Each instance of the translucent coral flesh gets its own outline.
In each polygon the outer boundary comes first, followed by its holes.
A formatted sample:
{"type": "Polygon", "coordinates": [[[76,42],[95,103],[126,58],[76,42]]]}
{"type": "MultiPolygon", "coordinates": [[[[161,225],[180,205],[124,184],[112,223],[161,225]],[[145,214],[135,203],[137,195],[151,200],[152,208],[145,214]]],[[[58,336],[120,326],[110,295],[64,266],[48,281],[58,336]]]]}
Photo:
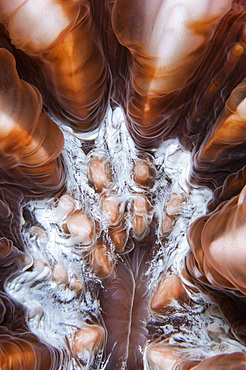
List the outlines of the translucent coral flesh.
{"type": "Polygon", "coordinates": [[[246,112],[245,73],[245,0],[210,1],[140,0],[12,1],[0,0],[0,65],[0,281],[0,367],[4,369],[171,369],[242,368],[246,367],[245,306],[245,144],[246,112]]]}

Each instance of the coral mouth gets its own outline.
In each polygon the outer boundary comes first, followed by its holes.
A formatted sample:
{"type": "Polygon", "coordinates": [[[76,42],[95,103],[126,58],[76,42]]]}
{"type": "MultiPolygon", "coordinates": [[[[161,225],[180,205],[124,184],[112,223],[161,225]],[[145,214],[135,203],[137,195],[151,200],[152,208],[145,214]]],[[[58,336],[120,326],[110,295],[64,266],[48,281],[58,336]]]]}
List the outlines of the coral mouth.
{"type": "Polygon", "coordinates": [[[16,1],[0,0],[0,291],[0,369],[101,369],[156,370],[165,369],[246,368],[245,309],[246,279],[245,271],[246,163],[245,149],[246,127],[246,95],[245,70],[246,52],[246,0],[171,0],[73,0],[34,0],[16,1]]]}

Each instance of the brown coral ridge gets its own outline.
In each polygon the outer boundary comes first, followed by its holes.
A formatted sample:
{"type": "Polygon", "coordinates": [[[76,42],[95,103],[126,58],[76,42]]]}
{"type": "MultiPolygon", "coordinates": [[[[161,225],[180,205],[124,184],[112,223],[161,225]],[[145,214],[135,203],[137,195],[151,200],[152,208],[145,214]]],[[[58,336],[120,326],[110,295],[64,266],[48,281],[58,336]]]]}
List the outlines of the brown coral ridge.
{"type": "Polygon", "coordinates": [[[245,166],[240,169],[240,170],[229,175],[221,186],[215,189],[212,200],[210,201],[208,205],[208,209],[210,212],[216,209],[216,207],[220,205],[222,202],[226,201],[239,194],[245,185],[246,183],[246,164],[245,166]]]}
{"type": "Polygon", "coordinates": [[[43,343],[34,335],[30,333],[22,333],[14,334],[10,332],[6,331],[6,333],[1,334],[0,339],[0,365],[1,369],[11,369],[16,370],[20,369],[33,370],[40,370],[44,369],[51,370],[56,370],[60,362],[59,357],[60,355],[58,350],[54,348],[47,346],[43,343]]]}
{"type": "Polygon", "coordinates": [[[207,215],[200,218],[191,225],[188,235],[188,239],[191,250],[186,261],[186,266],[189,277],[200,289],[210,296],[212,300],[218,304],[229,323],[233,334],[241,342],[246,343],[245,323],[245,306],[246,302],[245,295],[246,290],[245,283],[245,253],[244,249],[245,241],[245,199],[246,187],[244,187],[240,194],[224,202],[213,211],[207,215]]]}
{"type": "Polygon", "coordinates": [[[63,188],[66,174],[62,158],[60,154],[63,148],[64,141],[62,132],[54,122],[48,117],[43,108],[41,95],[37,89],[24,81],[20,80],[15,67],[15,60],[12,54],[5,49],[0,49],[0,62],[1,66],[0,77],[1,84],[0,89],[0,157],[1,161],[0,166],[1,170],[0,179],[0,214],[1,226],[0,235],[6,237],[11,240],[23,251],[23,242],[21,238],[20,224],[21,218],[21,207],[32,197],[44,197],[59,192],[63,188]]]}
{"type": "Polygon", "coordinates": [[[188,132],[192,135],[194,148],[198,149],[205,135],[214,124],[218,116],[224,108],[225,103],[234,88],[245,79],[245,61],[246,57],[245,50],[245,0],[233,1],[231,9],[222,20],[212,40],[208,53],[206,57],[199,67],[198,72],[199,77],[196,85],[192,91],[192,101],[186,112],[188,132]]]}
{"type": "MultiPolygon", "coordinates": [[[[10,183],[22,186],[34,194],[48,194],[61,189],[64,183],[65,177],[64,165],[60,154],[63,148],[64,143],[63,134],[56,124],[47,116],[43,109],[42,98],[38,90],[34,87],[19,79],[15,66],[15,60],[12,54],[4,49],[0,49],[0,60],[1,66],[0,79],[1,83],[0,94],[1,109],[0,120],[0,156],[1,160],[0,167],[7,177],[11,177],[10,183]]],[[[1,177],[5,177],[2,173],[1,177]]]]}
{"type": "MultiPolygon", "coordinates": [[[[89,1],[68,2],[62,0],[58,1],[48,1],[38,4],[32,1],[24,1],[17,6],[13,5],[9,6],[7,1],[1,3],[1,21],[6,28],[5,32],[10,38],[12,45],[23,52],[39,67],[40,77],[37,81],[33,76],[33,81],[43,93],[47,106],[53,108],[53,113],[77,131],[92,131],[101,123],[106,111],[110,86],[110,77],[105,57],[103,53],[100,38],[93,22],[89,1]],[[45,96],[45,91],[49,96],[45,96]]],[[[17,52],[16,56],[22,58],[22,54],[17,52]]]]}
{"type": "Polygon", "coordinates": [[[245,163],[246,157],[244,153],[246,130],[246,83],[244,82],[236,87],[232,92],[229,98],[226,102],[225,107],[212,129],[202,143],[194,158],[194,161],[191,178],[195,182],[201,184],[207,184],[215,188],[221,185],[227,176],[241,168],[245,163]]]}
{"type": "Polygon", "coordinates": [[[191,251],[187,261],[187,267],[191,274],[214,287],[237,294],[241,296],[246,294],[245,275],[245,251],[244,253],[245,229],[246,201],[246,185],[239,195],[220,205],[216,210],[209,214],[198,219],[192,224],[188,233],[188,240],[191,251]]]}

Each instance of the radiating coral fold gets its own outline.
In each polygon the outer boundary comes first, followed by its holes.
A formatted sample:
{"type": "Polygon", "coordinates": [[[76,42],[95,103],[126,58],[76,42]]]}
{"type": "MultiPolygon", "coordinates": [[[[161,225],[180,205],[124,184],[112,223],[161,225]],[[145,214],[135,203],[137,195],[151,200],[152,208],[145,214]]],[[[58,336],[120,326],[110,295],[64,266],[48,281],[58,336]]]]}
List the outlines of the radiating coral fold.
{"type": "Polygon", "coordinates": [[[0,53],[2,69],[1,70],[1,94],[0,137],[1,159],[2,157],[1,167],[4,172],[12,177],[19,176],[19,184],[23,178],[24,187],[28,187],[35,192],[35,186],[59,190],[62,186],[64,181],[64,169],[62,165],[62,160],[60,156],[64,143],[63,134],[59,128],[46,114],[43,109],[41,95],[36,88],[19,79],[15,66],[15,61],[13,56],[6,49],[1,49],[0,53]]]}
{"type": "Polygon", "coordinates": [[[10,8],[4,1],[1,2],[2,20],[7,30],[11,41],[13,45],[31,57],[30,61],[37,62],[43,76],[38,82],[34,79],[37,86],[41,91],[47,91],[49,96],[46,96],[46,103],[58,117],[78,131],[89,131],[97,128],[106,111],[110,83],[106,60],[103,54],[96,28],[93,23],[89,1],[78,2],[56,1],[48,0],[44,2],[29,0],[10,8]]]}
{"type": "Polygon", "coordinates": [[[245,186],[240,194],[218,207],[216,210],[193,223],[189,232],[188,237],[191,247],[190,263],[188,261],[188,268],[192,270],[192,266],[197,266],[200,272],[204,276],[201,280],[221,289],[229,290],[236,294],[245,293],[244,258],[245,258],[243,244],[245,228],[245,186]]]}

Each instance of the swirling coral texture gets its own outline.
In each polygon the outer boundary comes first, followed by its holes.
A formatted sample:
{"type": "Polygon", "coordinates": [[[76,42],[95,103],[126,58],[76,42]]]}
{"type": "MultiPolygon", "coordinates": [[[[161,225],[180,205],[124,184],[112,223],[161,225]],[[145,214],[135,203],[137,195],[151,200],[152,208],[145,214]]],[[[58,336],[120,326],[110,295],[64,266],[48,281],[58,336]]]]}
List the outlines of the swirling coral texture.
{"type": "Polygon", "coordinates": [[[152,0],[0,0],[0,322],[0,369],[129,369],[246,369],[245,297],[246,291],[245,267],[246,191],[246,69],[246,0],[152,0]]]}

